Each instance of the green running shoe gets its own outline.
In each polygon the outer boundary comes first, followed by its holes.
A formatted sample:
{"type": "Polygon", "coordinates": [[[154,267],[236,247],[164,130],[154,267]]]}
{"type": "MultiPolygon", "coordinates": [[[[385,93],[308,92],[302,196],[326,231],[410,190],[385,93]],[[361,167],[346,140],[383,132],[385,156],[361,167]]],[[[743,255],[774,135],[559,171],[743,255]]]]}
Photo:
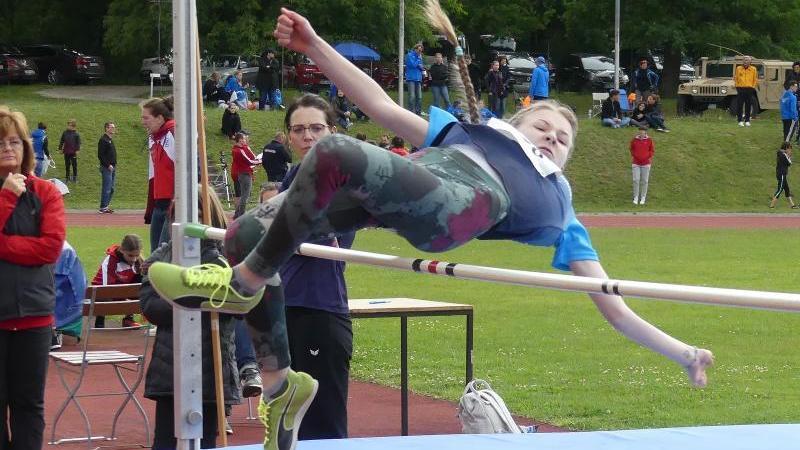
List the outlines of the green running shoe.
{"type": "Polygon", "coordinates": [[[229,285],[233,274],[233,269],[228,266],[223,267],[215,264],[204,264],[188,268],[168,263],[156,262],[149,269],[148,276],[153,287],[161,297],[170,302],[186,308],[233,314],[245,314],[260,302],[264,293],[264,287],[251,296],[246,296],[239,293],[229,285]]]}
{"type": "Polygon", "coordinates": [[[297,443],[299,427],[305,414],[310,406],[316,394],[318,387],[318,382],[309,375],[302,372],[296,372],[290,369],[287,376],[287,385],[285,390],[282,394],[266,403],[262,398],[259,404],[259,416],[265,427],[264,450],[294,450],[297,443]]]}

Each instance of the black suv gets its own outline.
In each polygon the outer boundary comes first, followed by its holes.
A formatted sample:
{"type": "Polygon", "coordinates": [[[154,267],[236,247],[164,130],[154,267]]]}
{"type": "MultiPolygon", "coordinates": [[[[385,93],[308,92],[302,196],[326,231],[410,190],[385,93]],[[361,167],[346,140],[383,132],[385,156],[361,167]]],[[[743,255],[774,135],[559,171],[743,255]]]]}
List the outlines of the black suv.
{"type": "MultiPolygon", "coordinates": [[[[556,82],[559,90],[568,91],[581,91],[606,92],[613,88],[614,74],[614,60],[608,56],[593,54],[570,54],[559,67],[556,82]]],[[[619,87],[625,87],[629,80],[624,70],[619,68],[619,87]]]]}
{"type": "Polygon", "coordinates": [[[52,84],[58,84],[66,82],[87,82],[102,79],[105,75],[105,69],[103,61],[100,57],[86,55],[61,45],[54,45],[42,44],[40,45],[25,45],[21,47],[25,55],[35,61],[38,67],[40,79],[52,84]]]}
{"type": "Polygon", "coordinates": [[[0,83],[23,82],[31,82],[36,80],[38,76],[37,67],[35,63],[30,59],[25,57],[19,49],[12,45],[0,43],[0,83]]]}

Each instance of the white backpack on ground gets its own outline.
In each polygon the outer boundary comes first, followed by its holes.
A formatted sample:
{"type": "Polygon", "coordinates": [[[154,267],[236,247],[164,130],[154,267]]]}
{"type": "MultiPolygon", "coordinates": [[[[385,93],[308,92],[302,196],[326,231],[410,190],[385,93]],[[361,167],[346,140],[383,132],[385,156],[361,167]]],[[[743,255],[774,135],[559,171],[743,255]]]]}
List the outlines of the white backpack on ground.
{"type": "Polygon", "coordinates": [[[488,382],[476,378],[466,386],[459,403],[457,415],[462,424],[462,433],[472,434],[515,433],[522,433],[521,429],[515,422],[501,397],[492,390],[488,382]]]}

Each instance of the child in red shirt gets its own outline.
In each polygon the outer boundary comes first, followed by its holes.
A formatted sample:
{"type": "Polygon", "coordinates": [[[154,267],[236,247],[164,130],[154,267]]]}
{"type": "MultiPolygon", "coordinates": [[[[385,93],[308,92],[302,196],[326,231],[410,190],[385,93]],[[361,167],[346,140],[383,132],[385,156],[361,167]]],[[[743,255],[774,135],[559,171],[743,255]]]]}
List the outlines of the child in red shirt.
{"type": "Polygon", "coordinates": [[[649,177],[652,158],[654,154],[654,144],[651,138],[647,134],[647,127],[639,127],[639,133],[631,140],[630,147],[630,151],[632,158],[633,201],[637,205],[645,205],[649,181],[649,177]]]}
{"type": "MultiPolygon", "coordinates": [[[[143,260],[141,256],[142,242],[140,237],[135,234],[129,234],[123,237],[121,244],[110,246],[106,251],[106,255],[99,267],[91,283],[93,285],[106,285],[140,283],[142,279],[141,267],[143,260]]],[[[123,317],[122,327],[137,327],[142,326],[134,320],[133,315],[123,317]]],[[[105,324],[105,316],[96,316],[95,328],[103,328],[105,324]]]]}

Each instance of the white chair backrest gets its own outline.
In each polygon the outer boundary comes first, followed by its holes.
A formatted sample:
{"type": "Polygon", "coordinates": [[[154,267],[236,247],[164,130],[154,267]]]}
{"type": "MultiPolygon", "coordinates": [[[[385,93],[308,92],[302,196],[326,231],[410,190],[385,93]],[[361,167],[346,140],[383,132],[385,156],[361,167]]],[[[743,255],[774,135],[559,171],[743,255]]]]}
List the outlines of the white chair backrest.
{"type": "Polygon", "coordinates": [[[608,93],[602,92],[598,93],[594,92],[596,93],[592,93],[592,97],[593,103],[597,102],[601,102],[607,98],[608,98],[608,93]]]}

